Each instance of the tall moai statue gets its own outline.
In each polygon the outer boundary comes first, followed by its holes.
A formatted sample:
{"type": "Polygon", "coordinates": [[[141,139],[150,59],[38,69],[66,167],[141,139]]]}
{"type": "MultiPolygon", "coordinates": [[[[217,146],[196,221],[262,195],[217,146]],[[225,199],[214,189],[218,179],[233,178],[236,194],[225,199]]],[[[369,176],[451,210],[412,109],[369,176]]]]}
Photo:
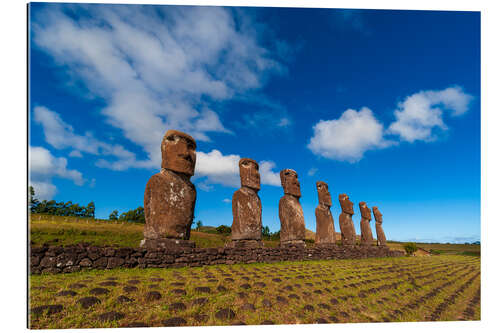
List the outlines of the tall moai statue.
{"type": "Polygon", "coordinates": [[[302,208],[299,201],[301,195],[297,172],[291,169],[285,169],[280,172],[281,183],[284,190],[284,195],[279,202],[279,216],[281,225],[280,236],[280,240],[281,246],[293,244],[305,245],[305,222],[302,208]]]}
{"type": "Polygon", "coordinates": [[[330,210],[332,203],[331,197],[328,189],[328,185],[322,181],[318,181],[316,184],[318,195],[319,204],[315,210],[316,222],[316,227],[315,244],[334,244],[336,239],[335,236],[334,222],[333,217],[330,210]]]}
{"type": "Polygon", "coordinates": [[[345,194],[339,194],[339,200],[341,207],[342,211],[339,217],[339,222],[341,233],[342,245],[356,245],[356,235],[353,221],[352,220],[352,215],[354,215],[353,204],[349,199],[349,196],[345,194]]]}
{"type": "Polygon", "coordinates": [[[193,222],[196,197],[196,190],[190,179],[194,174],[196,159],[196,141],[186,133],[174,130],[168,130],[164,136],[161,145],[162,160],[160,172],[152,176],[147,183],[144,195],[144,208],[145,218],[144,239],[140,246],[151,247],[169,247],[184,246],[193,247],[195,243],[189,242],[192,220],[193,222]]]}
{"type": "Polygon", "coordinates": [[[379,208],[375,206],[373,207],[372,207],[374,218],[375,216],[376,224],[377,244],[377,245],[382,246],[387,246],[385,234],[382,227],[382,221],[383,223],[382,215],[378,209],[379,208]]]}
{"type": "Polygon", "coordinates": [[[370,222],[372,218],[370,209],[366,204],[365,202],[360,202],[359,205],[360,210],[361,214],[361,220],[360,224],[361,234],[361,245],[373,245],[373,238],[372,231],[370,226],[370,222]]]}
{"type": "Polygon", "coordinates": [[[232,242],[227,246],[236,247],[262,247],[262,206],[261,201],[257,193],[260,189],[260,182],[259,165],[255,160],[247,158],[242,158],[239,162],[239,167],[241,184],[241,188],[236,191],[233,195],[232,204],[233,221],[232,226],[232,242]]]}

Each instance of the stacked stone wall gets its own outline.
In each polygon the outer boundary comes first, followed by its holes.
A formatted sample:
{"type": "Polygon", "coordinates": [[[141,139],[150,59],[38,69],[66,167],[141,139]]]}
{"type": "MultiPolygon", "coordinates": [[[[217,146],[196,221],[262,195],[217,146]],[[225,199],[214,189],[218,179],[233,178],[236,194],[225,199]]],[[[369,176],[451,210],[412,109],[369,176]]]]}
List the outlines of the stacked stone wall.
{"type": "Polygon", "coordinates": [[[319,260],[344,259],[355,259],[379,257],[394,257],[403,256],[404,252],[391,250],[384,246],[343,246],[331,245],[310,247],[296,246],[291,245],[283,248],[200,248],[170,249],[121,248],[90,246],[86,244],[79,244],[70,246],[46,246],[30,248],[30,270],[31,274],[50,273],[67,273],[92,269],[135,268],[167,268],[188,266],[193,267],[221,264],[254,263],[258,262],[269,263],[284,261],[319,260]]]}

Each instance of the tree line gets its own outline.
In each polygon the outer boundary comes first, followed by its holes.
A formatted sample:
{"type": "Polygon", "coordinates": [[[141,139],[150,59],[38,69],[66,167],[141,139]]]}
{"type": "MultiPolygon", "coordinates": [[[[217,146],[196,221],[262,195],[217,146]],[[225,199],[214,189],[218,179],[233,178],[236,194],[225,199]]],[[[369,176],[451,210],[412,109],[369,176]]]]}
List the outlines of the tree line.
{"type": "Polygon", "coordinates": [[[80,205],[71,201],[65,202],[57,202],[54,200],[47,201],[47,200],[40,201],[35,198],[35,192],[33,187],[29,185],[29,201],[28,205],[31,213],[35,213],[52,215],[63,216],[84,217],[88,217],[95,218],[95,205],[93,201],[87,204],[87,206],[80,205]]]}
{"type": "MultiPolygon", "coordinates": [[[[40,201],[35,198],[35,192],[33,187],[29,185],[29,208],[32,214],[33,213],[62,216],[87,217],[95,218],[95,205],[93,201],[86,206],[81,206],[78,204],[71,201],[66,202],[57,202],[54,200],[47,201],[47,200],[40,201]]],[[[140,206],[134,209],[119,214],[119,210],[113,210],[110,214],[108,218],[111,221],[128,221],[132,222],[145,223],[144,207],[140,206]]],[[[262,235],[264,240],[279,240],[280,236],[280,231],[272,233],[268,226],[262,226],[262,235]]],[[[222,225],[214,229],[216,233],[229,235],[231,232],[231,227],[224,225],[222,225]]],[[[197,227],[194,229],[199,231],[203,225],[201,220],[194,222],[193,218],[193,223],[197,227]]]]}

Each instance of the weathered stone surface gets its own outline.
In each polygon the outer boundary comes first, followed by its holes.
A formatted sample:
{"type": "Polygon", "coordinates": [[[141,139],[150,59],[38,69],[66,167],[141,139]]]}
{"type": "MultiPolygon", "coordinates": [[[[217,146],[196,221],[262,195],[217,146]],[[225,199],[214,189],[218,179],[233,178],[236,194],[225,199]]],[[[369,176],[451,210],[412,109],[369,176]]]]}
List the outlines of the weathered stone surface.
{"type": "Polygon", "coordinates": [[[260,180],[259,167],[257,162],[248,158],[242,158],[239,162],[241,184],[241,188],[234,193],[232,200],[233,223],[232,224],[232,240],[261,240],[262,220],[262,207],[260,199],[257,193],[260,189],[260,180]]]}
{"type": "Polygon", "coordinates": [[[334,222],[333,217],[331,213],[330,208],[332,204],[331,197],[328,188],[328,186],[325,182],[319,181],[315,183],[316,185],[318,193],[319,204],[315,211],[316,221],[316,227],[315,244],[328,244],[335,243],[335,237],[334,222]]]}
{"type": "Polygon", "coordinates": [[[196,190],[189,178],[194,175],[196,159],[196,144],[194,139],[185,133],[173,130],[168,130],[161,143],[162,159],[162,168],[160,172],[152,176],[146,186],[144,197],[144,208],[146,224],[144,230],[145,240],[163,238],[189,239],[196,198],[196,190]]]}
{"type": "MultiPolygon", "coordinates": [[[[156,239],[143,239],[141,242],[141,246],[145,248],[152,249],[159,249],[176,250],[189,249],[195,247],[195,243],[191,241],[182,239],[168,238],[160,238],[156,239]]],[[[154,259],[152,258],[150,257],[150,259],[154,259]]]]}
{"type": "Polygon", "coordinates": [[[377,243],[377,245],[382,246],[386,246],[386,237],[382,227],[382,221],[383,223],[382,215],[378,209],[379,208],[375,206],[373,207],[372,208],[373,212],[376,222],[377,243]]]}
{"type": "Polygon", "coordinates": [[[370,226],[371,216],[371,212],[369,207],[367,206],[365,202],[360,202],[359,205],[360,210],[362,218],[361,219],[360,225],[361,233],[361,245],[367,245],[365,246],[373,245],[373,238],[372,231],[370,226]]]}
{"type": "Polygon", "coordinates": [[[352,220],[352,215],[354,215],[353,204],[349,199],[349,196],[345,194],[339,194],[339,200],[341,207],[342,211],[339,217],[339,222],[341,233],[342,245],[356,245],[356,235],[353,221],[352,220]]]}
{"type": "MultiPolygon", "coordinates": [[[[322,246],[307,248],[302,240],[291,241],[279,248],[257,247],[253,246],[228,248],[208,248],[204,249],[190,248],[172,250],[164,248],[154,249],[134,248],[118,267],[125,268],[166,268],[208,265],[265,262],[266,263],[281,261],[300,260],[349,259],[379,257],[390,257],[403,256],[404,252],[391,250],[386,246],[352,246],[347,249],[333,244],[323,244],[322,246]],[[138,258],[133,262],[129,260],[138,258]]],[[[116,257],[105,257],[104,252],[97,247],[86,245],[83,249],[82,256],[87,257],[90,252],[97,254],[96,261],[89,261],[89,266],[82,269],[107,269],[107,262],[116,257]]],[[[41,267],[41,260],[39,265],[31,267],[30,274],[38,274],[46,272],[53,273],[66,273],[81,269],[79,264],[66,267],[62,270],[55,267],[41,267]]],[[[86,288],[84,284],[78,283],[68,286],[72,289],[86,288]]],[[[46,257],[47,248],[41,250],[35,248],[40,257],[46,257]]],[[[141,280],[134,279],[122,282],[128,284],[141,284],[141,280]]],[[[136,287],[124,286],[123,290],[127,292],[137,291],[136,287]]],[[[185,286],[185,282],[173,282],[169,285],[178,286],[185,286]]],[[[282,281],[274,273],[271,278],[275,281],[282,281]]],[[[63,247],[62,252],[72,251],[71,247],[63,247]]],[[[208,282],[218,282],[218,280],[210,278],[207,274],[208,282]]],[[[234,282],[234,278],[225,278],[225,281],[234,282]]],[[[250,240],[241,240],[234,243],[247,242],[253,242],[250,240]]],[[[92,280],[83,280],[79,282],[92,282],[92,280]]],[[[185,290],[177,290],[184,295],[185,290]]],[[[242,280],[252,279],[245,276],[242,280]]],[[[299,275],[298,279],[305,278],[299,275]]],[[[120,250],[116,249],[115,255],[120,250]]],[[[216,289],[223,292],[222,288],[216,289]]],[[[183,279],[179,275],[178,280],[183,279]]]]}
{"type": "Polygon", "coordinates": [[[286,245],[290,243],[304,243],[305,239],[305,224],[303,212],[299,199],[301,195],[297,172],[291,169],[285,169],[280,172],[281,183],[284,190],[284,195],[279,202],[279,216],[281,225],[280,240],[281,245],[286,245]]]}

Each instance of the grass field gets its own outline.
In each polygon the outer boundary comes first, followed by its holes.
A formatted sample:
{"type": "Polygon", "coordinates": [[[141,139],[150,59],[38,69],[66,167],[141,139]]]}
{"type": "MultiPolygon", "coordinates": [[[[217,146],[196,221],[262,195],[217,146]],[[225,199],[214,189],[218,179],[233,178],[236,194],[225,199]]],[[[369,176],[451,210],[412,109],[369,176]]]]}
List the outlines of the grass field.
{"type": "MultiPolygon", "coordinates": [[[[480,257],[480,246],[457,244],[417,244],[420,248],[441,252],[438,256],[295,262],[286,262],[270,264],[224,265],[195,268],[163,269],[130,269],[98,270],[67,274],[47,274],[30,276],[30,328],[61,328],[202,325],[333,323],[354,322],[453,320],[480,320],[480,257]]],[[[116,222],[34,215],[30,223],[30,240],[33,245],[66,245],[84,242],[97,245],[137,247],[142,238],[143,224],[116,222]]],[[[202,232],[193,231],[191,238],[198,247],[220,247],[230,240],[230,236],[214,233],[213,229],[204,228],[202,232]]],[[[389,242],[389,246],[394,249],[403,250],[403,243],[389,242]]],[[[266,246],[279,246],[279,241],[265,241],[266,246]]]]}
{"type": "Polygon", "coordinates": [[[196,268],[161,269],[132,269],[100,270],[67,274],[30,276],[30,328],[60,328],[201,325],[329,323],[398,321],[459,320],[480,320],[480,258],[456,255],[440,255],[440,256],[294,262],[286,262],[271,264],[221,265],[196,268]],[[93,300],[97,303],[86,308],[93,300]]]}
{"type": "MultiPolygon", "coordinates": [[[[137,247],[143,238],[143,232],[144,224],[128,222],[114,222],[106,220],[97,220],[81,218],[49,216],[34,214],[30,223],[30,239],[33,245],[41,245],[45,243],[53,245],[67,245],[85,242],[95,245],[106,245],[122,247],[137,247]]],[[[433,250],[437,251],[443,254],[449,254],[480,255],[480,245],[417,243],[417,246],[428,251],[433,250]]],[[[230,241],[230,236],[205,232],[198,232],[193,230],[191,234],[191,240],[195,242],[197,247],[219,247],[230,241]]],[[[404,251],[403,243],[397,242],[388,242],[389,247],[396,250],[404,251]]],[[[275,247],[279,246],[279,241],[264,241],[266,247],[275,247]]],[[[314,239],[314,233],[307,230],[307,238],[314,239]]],[[[213,232],[213,228],[203,227],[202,230],[213,232]]],[[[313,246],[313,243],[307,243],[308,246],[313,246]]]]}

